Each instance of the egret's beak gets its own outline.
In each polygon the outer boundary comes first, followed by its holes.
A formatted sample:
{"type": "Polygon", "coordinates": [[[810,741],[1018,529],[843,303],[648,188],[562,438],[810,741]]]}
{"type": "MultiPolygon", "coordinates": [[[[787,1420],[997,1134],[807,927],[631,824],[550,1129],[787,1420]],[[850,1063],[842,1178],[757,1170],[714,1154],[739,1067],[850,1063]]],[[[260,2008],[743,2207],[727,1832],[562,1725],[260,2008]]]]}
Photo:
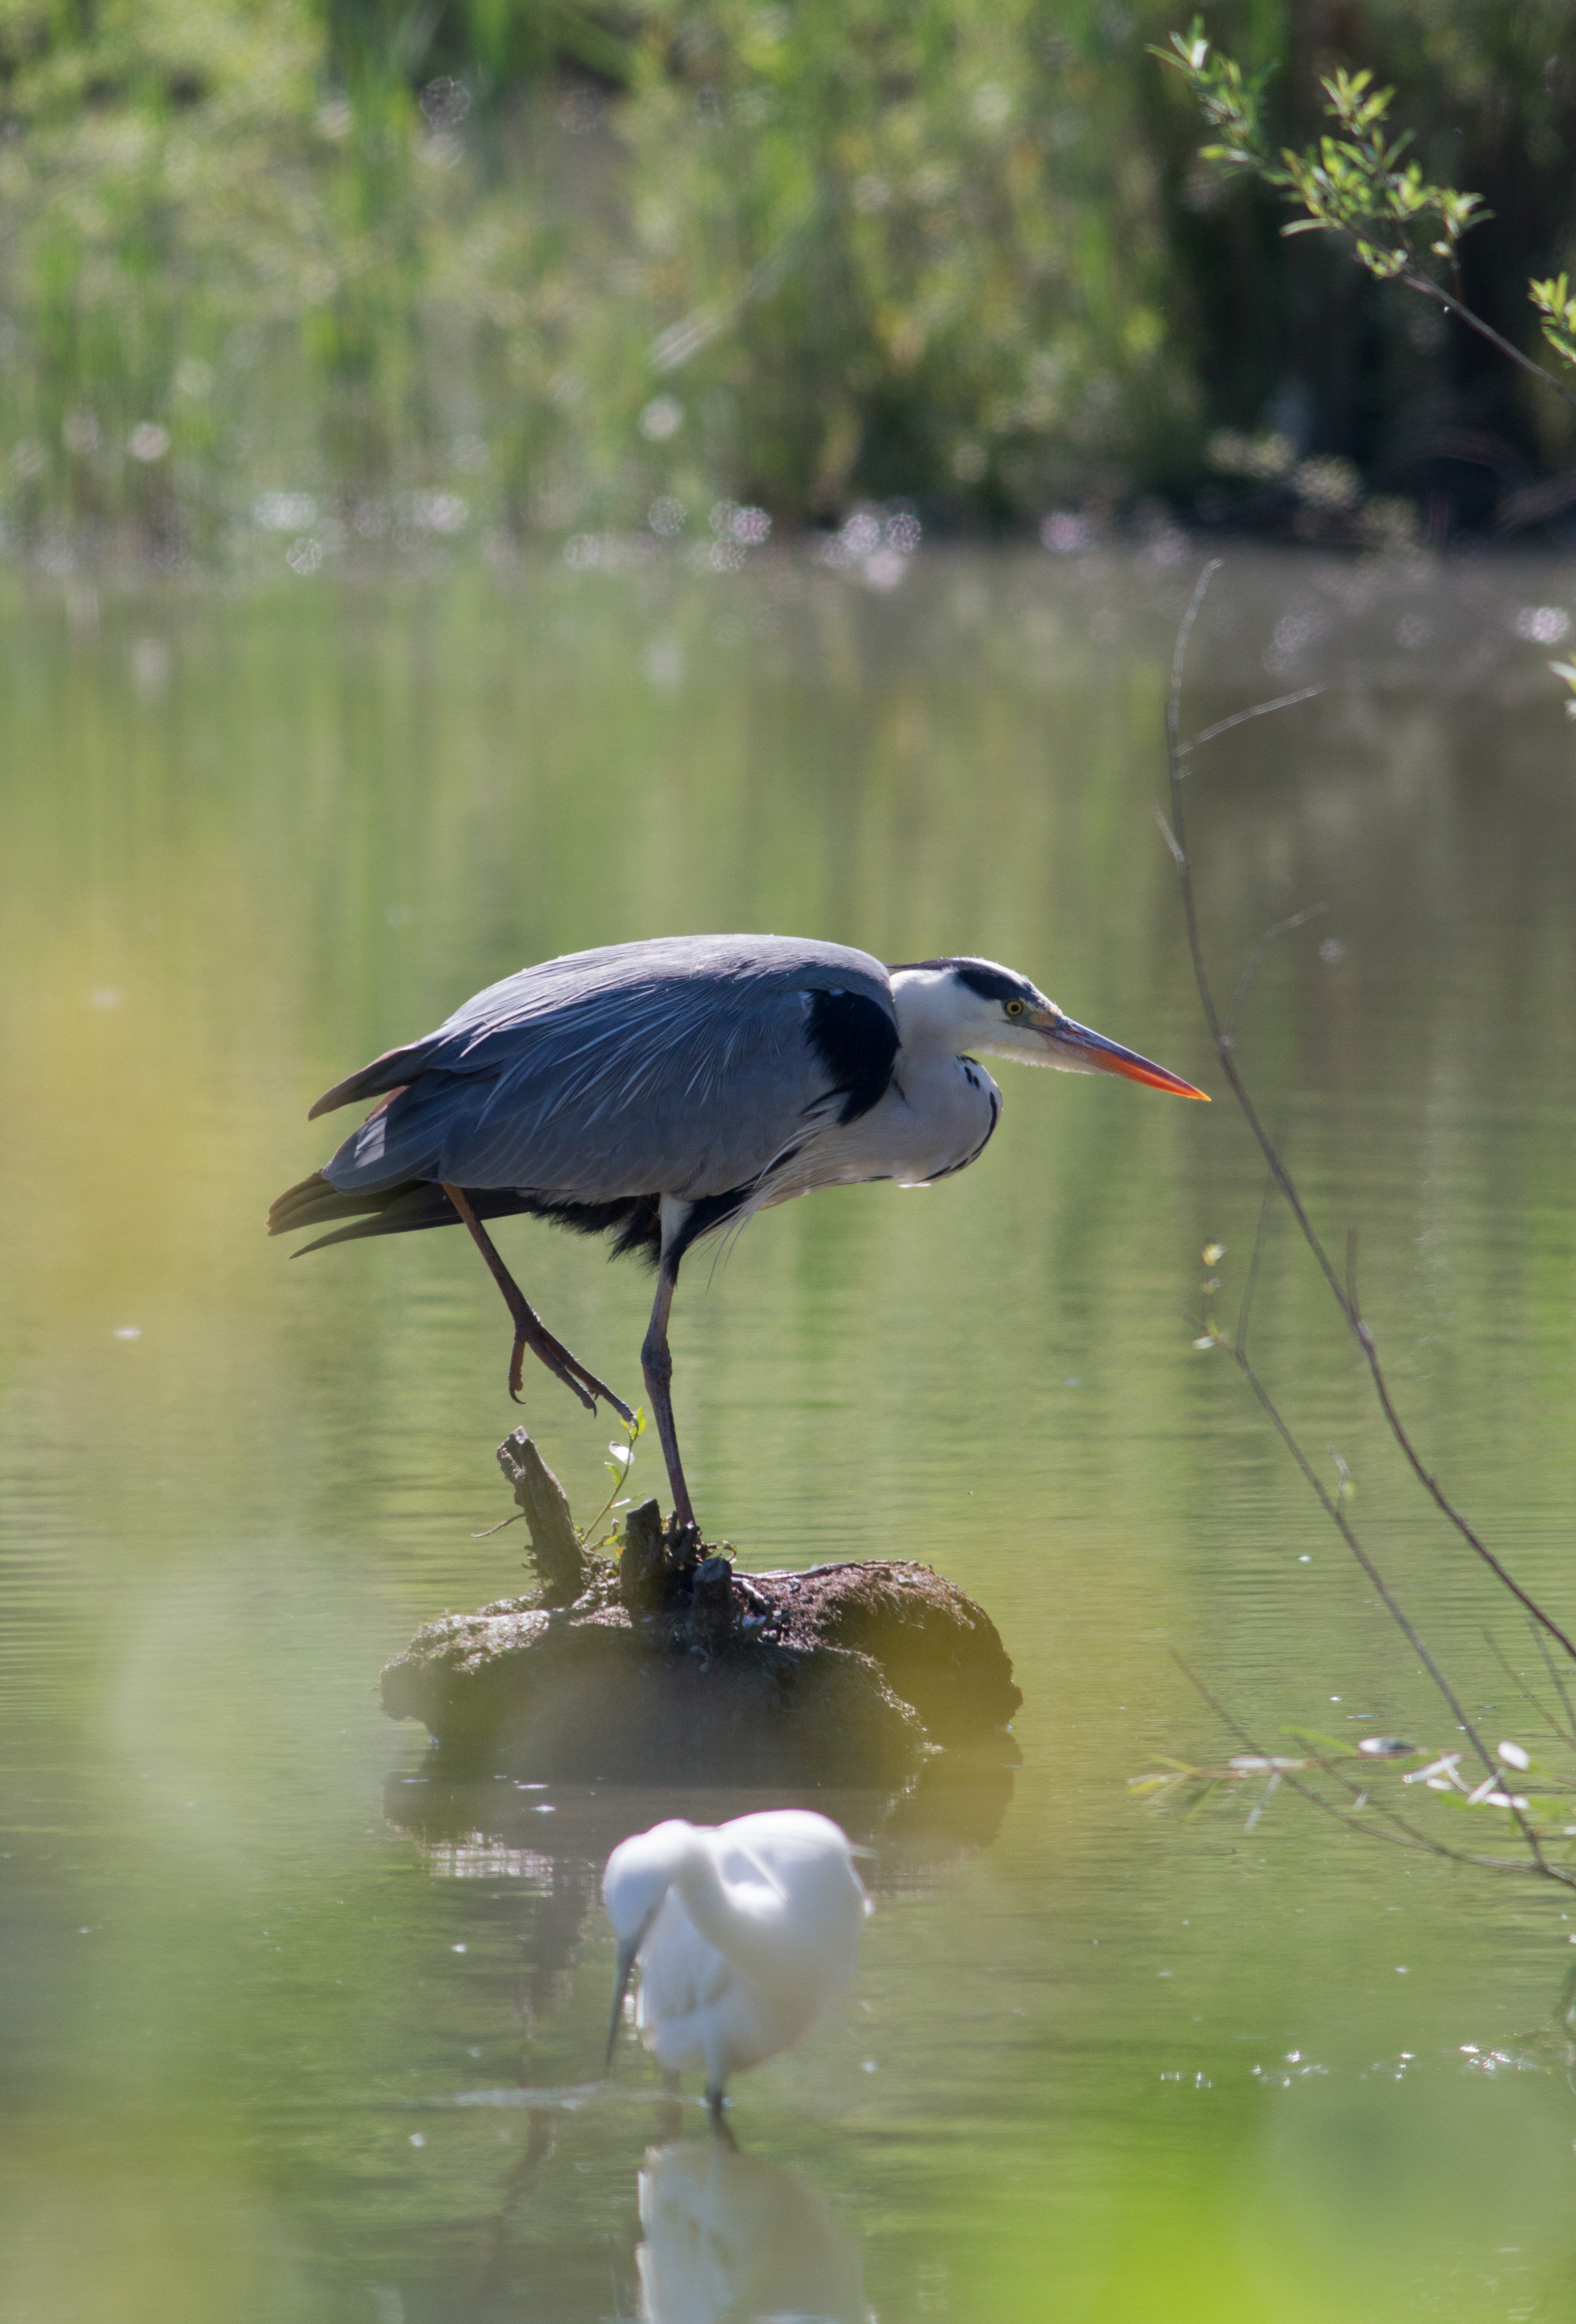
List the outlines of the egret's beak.
{"type": "Polygon", "coordinates": [[[639,1950],[649,1928],[650,1923],[638,1934],[621,1942],[618,1948],[614,1991],[610,2016],[604,2066],[604,2073],[611,2070],[626,1996],[639,1950]]]}
{"type": "Polygon", "coordinates": [[[1113,1073],[1179,1096],[1208,1102],[1208,1094],[1157,1064],[1057,1012],[1047,1012],[1033,1018],[1034,1029],[1042,1034],[1055,1060],[1077,1070],[1113,1073]]]}

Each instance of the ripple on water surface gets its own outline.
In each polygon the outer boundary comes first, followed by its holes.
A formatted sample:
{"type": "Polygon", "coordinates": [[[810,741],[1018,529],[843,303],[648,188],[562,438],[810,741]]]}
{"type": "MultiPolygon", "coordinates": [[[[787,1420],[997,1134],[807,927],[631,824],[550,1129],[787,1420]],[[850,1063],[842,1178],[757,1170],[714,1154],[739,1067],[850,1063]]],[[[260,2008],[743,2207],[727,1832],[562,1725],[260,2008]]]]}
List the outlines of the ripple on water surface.
{"type": "MultiPolygon", "coordinates": [[[[756,1565],[862,1553],[930,1557],[990,1607],[1025,1688],[1018,1769],[835,1806],[877,1853],[858,1988],[806,2044],[738,2083],[739,2157],[664,2119],[639,2056],[584,2107],[454,2105],[465,2092],[578,2089],[596,2077],[613,1954],[596,1902],[606,1849],[659,1815],[738,1813],[739,1794],[436,1785],[415,1736],[380,1720],[375,1673],[420,1619],[520,1586],[491,1449],[509,1426],[502,1310],[458,1236],[289,1259],[260,1231],[268,1200],[328,1150],[304,1107],[327,1084],[529,958],[661,929],[788,928],[905,958],[976,951],[1021,967],[1078,1018],[1216,1087],[1190,986],[1171,862],[1153,826],[1165,674],[1194,562],[1073,547],[1066,556],[912,555],[892,583],[764,550],[742,572],[595,564],[386,593],[292,575],[290,595],[106,598],[97,630],[73,632],[54,599],[12,603],[0,630],[5,985],[0,1639],[14,2130],[7,2294],[16,2314],[361,2319],[769,2315],[1368,2319],[1542,2313],[1568,2286],[1571,2102],[1551,2022],[1571,1930],[1541,1891],[1365,1844],[1277,1792],[1251,1829],[1243,1787],[1188,1823],[1129,1803],[1130,1774],[1232,1748],[1170,1658],[1174,1648],[1274,1751],[1283,1725],[1456,1741],[1224,1360],[1196,1345],[1206,1269],[1230,1319],[1253,1244],[1259,1165],[1230,1107],[1181,1107],[1118,1082],[1002,1073],[1007,1114],[982,1165],[945,1187],[834,1193],[759,1219],[715,1272],[691,1262],[674,1325],[681,1420],[704,1515],[756,1565]]],[[[1192,724],[1314,683],[1317,701],[1227,734],[1191,763],[1190,830],[1210,954],[1226,994],[1270,922],[1327,907],[1271,947],[1243,1004],[1240,1054],[1336,1246],[1356,1227],[1364,1298],[1424,1453],[1518,1566],[1558,1598],[1569,1566],[1576,872],[1571,733],[1546,669],[1572,611],[1562,565],[1345,565],[1231,554],[1195,640],[1192,724]]],[[[1363,1520],[1498,1739],[1530,1720],[1479,1635],[1490,1602],[1396,1468],[1302,1254],[1277,1223],[1265,1246],[1255,1312],[1261,1364],[1332,1481],[1345,1462],[1363,1520]]],[[[536,1301],[587,1362],[629,1393],[649,1295],[640,1275],[526,1222],[503,1233],[536,1301]]],[[[606,1434],[543,1379],[527,1416],[580,1508],[602,1499],[606,1434]]]]}

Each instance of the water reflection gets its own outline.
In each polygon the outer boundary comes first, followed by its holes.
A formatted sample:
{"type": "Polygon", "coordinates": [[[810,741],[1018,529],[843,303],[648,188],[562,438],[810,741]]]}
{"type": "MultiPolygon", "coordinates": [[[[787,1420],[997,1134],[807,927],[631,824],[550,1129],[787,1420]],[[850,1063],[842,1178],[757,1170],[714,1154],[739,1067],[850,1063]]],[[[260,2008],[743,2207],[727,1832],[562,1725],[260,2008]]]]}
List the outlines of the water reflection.
{"type": "MultiPolygon", "coordinates": [[[[937,1895],[954,1882],[962,1866],[994,1842],[1011,1796],[1013,1770],[991,1753],[939,1753],[912,1782],[892,1791],[813,1789],[763,1792],[734,1788],[524,1784],[503,1779],[455,1785],[423,1775],[393,1775],[384,1788],[384,1811],[391,1827],[418,1841],[429,1872],[438,1880],[484,1884],[490,1897],[509,1897],[519,1909],[522,1963],[515,2003],[527,2043],[568,1999],[576,1961],[586,1939],[608,1937],[601,1909],[601,1877],[607,1858],[618,1842],[668,1816],[713,1826],[765,1808],[803,1807],[834,1818],[855,1841],[873,1850],[860,1870],[871,1899],[915,1902],[937,1895]]],[[[594,2055],[587,2050],[585,2071],[594,2070],[594,2055]]]]}
{"type": "MultiPolygon", "coordinates": [[[[637,2313],[644,2324],[869,2324],[858,2248],[838,2225],[827,2198],[801,2173],[742,2150],[727,2128],[696,2138],[679,2135],[681,2108],[671,2101],[659,2107],[659,2140],[646,2150],[633,2186],[639,2239],[626,2227],[604,2244],[602,2287],[588,2282],[561,2307],[562,2281],[551,2313],[578,2324],[606,2317],[610,2287],[616,2317],[637,2313]]],[[[451,2223],[465,2258],[448,2287],[445,2313],[473,2318],[539,2317],[543,2289],[529,2262],[563,2194],[563,2172],[577,2166],[559,2152],[564,2114],[545,2103],[525,2110],[523,2151],[498,2182],[481,2220],[451,2223]]],[[[613,2175],[628,2187],[622,2166],[612,2165],[613,2175]]]]}
{"type": "Polygon", "coordinates": [[[744,2324],[744,2319],[796,2319],[796,2324],[865,2324],[866,2316],[858,2253],[837,2227],[826,2199],[797,2172],[783,2170],[714,2139],[677,2141],[650,2149],[639,2176],[639,2209],[642,2240],[637,2255],[642,2324],[744,2324]]]}
{"type": "Polygon", "coordinates": [[[560,1966],[599,1893],[602,1867],[618,1842],[669,1816],[712,1826],[768,1808],[804,1808],[832,1818],[857,1842],[875,1851],[861,1875],[871,1893],[918,1897],[942,1886],[956,1868],[993,1843],[1012,1794],[1014,1769],[992,1751],[938,1753],[908,1784],[889,1789],[693,1787],[663,1785],[521,1784],[506,1778],[456,1784],[424,1775],[390,1776],[383,1790],[384,1812],[392,1827],[419,1841],[429,1871],[438,1878],[512,1883],[547,1907],[532,1941],[533,1960],[543,1971],[560,1966]]]}
{"type": "MultiPolygon", "coordinates": [[[[589,2324],[636,2312],[637,2184],[655,2083],[631,2055],[613,2099],[533,2127],[526,2106],[454,2107],[467,2089],[569,2089],[599,2070],[612,1951],[595,1907],[611,1844],[669,1812],[712,1822],[770,1802],[746,1794],[446,1788],[377,1711],[375,1671],[426,1618],[520,1587],[513,1538],[472,1539],[499,1514],[491,1450],[514,1416],[494,1376],[489,1286],[437,1237],[308,1281],[260,1233],[266,1194],[308,1165],[302,1109],[337,1068],[527,958],[668,928],[789,928],[920,958],[941,947],[1024,961],[1062,1001],[1205,1078],[1169,862],[1150,819],[1169,643],[1190,571],[1083,555],[918,558],[891,593],[835,573],[554,573],[408,596],[113,598],[78,628],[42,601],[0,626],[0,966],[14,1003],[0,1031],[0,1464],[7,2120],[16,2145],[0,2190],[0,2307],[19,2316],[375,2324],[398,2294],[410,2324],[589,2324]]],[[[760,1219],[683,1323],[700,1471],[746,1566],[892,1554],[931,1561],[990,1608],[1023,1684],[1022,1767],[822,1806],[877,1849],[857,1993],[802,2046],[743,2083],[735,2119],[747,2149],[850,2206],[869,2304],[889,2324],[931,2315],[948,2280],[999,2324],[1069,2323],[1492,2316],[1568,2299],[1571,2098],[1562,2073],[1514,2066],[1568,1950],[1535,1892],[1333,1838],[1280,1798],[1260,1824],[1146,1821],[1124,1800],[1127,1775],[1217,1743],[1172,1644],[1252,1723],[1409,1733],[1417,1699],[1273,1441],[1187,1325],[1205,1242],[1247,1263],[1261,1177],[1226,1108],[1149,1109],[1090,1080],[1026,1092],[981,1167],[926,1197],[853,1189],[760,1219]]],[[[1576,1409],[1576,784],[1549,656],[1576,606],[1569,566],[1378,567],[1243,558],[1221,576],[1194,664],[1196,723],[1323,678],[1318,704],[1224,737],[1189,798],[1212,964],[1233,976],[1270,920],[1325,899],[1331,914],[1267,959],[1242,1018],[1246,1061],[1328,1228],[1360,1230],[1365,1289],[1429,1456],[1535,1583],[1569,1603],[1571,1413],[1576,1409]]],[[[1349,1347],[1321,1341],[1298,1248],[1276,1239],[1261,1270],[1262,1361],[1321,1445],[1337,1444],[1442,1647],[1479,1658],[1470,1709],[1510,1734],[1517,1699],[1485,1648],[1472,1577],[1422,1540],[1410,1483],[1388,1483],[1349,1347]]],[[[639,1345],[647,1287],[560,1239],[521,1230],[521,1277],[593,1360],[639,1345]]],[[[592,1507],[607,1436],[566,1398],[540,1407],[544,1455],[592,1507]]]]}

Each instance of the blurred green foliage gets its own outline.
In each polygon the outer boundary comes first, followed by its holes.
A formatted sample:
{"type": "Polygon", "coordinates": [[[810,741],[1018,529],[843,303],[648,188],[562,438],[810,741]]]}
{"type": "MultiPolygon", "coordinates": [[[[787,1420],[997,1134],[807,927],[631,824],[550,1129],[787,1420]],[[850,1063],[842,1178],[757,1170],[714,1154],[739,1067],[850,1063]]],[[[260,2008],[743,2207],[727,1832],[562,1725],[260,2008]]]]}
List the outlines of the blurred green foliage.
{"type": "MultiPolygon", "coordinates": [[[[564,0],[209,0],[0,1],[0,506],[10,538],[56,559],[118,541],[170,559],[209,553],[259,504],[282,531],[310,499],[347,535],[622,529],[659,503],[757,503],[780,522],[834,521],[860,500],[909,495],[944,521],[990,524],[1034,518],[1056,503],[1194,492],[1222,430],[1425,499],[1440,462],[1484,471],[1501,497],[1564,455],[1563,419],[1533,413],[1438,317],[1412,317],[1393,288],[1347,279],[1334,254],[1286,244],[1263,189],[1222,187],[1198,161],[1192,106],[1147,51],[1180,13],[1152,0],[634,0],[600,9],[564,0]]],[[[1369,0],[1342,11],[1305,0],[1235,0],[1208,29],[1267,82],[1270,128],[1294,141],[1313,119],[1320,69],[1374,69],[1396,83],[1424,168],[1482,193],[1495,217],[1461,245],[1473,304],[1522,343],[1536,330],[1521,286],[1567,263],[1576,115],[1575,0],[1369,0]]]]}

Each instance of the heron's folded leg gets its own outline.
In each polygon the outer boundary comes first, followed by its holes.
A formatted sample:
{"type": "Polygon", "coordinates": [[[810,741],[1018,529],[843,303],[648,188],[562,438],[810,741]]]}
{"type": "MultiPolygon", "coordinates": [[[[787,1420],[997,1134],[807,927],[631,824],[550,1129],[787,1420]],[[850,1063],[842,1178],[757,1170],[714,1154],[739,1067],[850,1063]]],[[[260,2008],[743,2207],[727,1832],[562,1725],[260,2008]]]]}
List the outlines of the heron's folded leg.
{"type": "Polygon", "coordinates": [[[659,1264],[657,1294],[641,1353],[643,1376],[650,1399],[674,1500],[674,1511],[681,1528],[698,1533],[678,1451],[670,1396],[672,1361],[667,1337],[668,1317],[677,1278],[677,1262],[665,1258],[659,1264]]]}
{"type": "Polygon", "coordinates": [[[517,1402],[521,1383],[523,1354],[527,1347],[594,1413],[597,1396],[605,1398],[627,1423],[634,1417],[630,1408],[549,1333],[524,1297],[462,1188],[444,1181],[444,1190],[477,1245],[507,1304],[516,1330],[509,1376],[510,1393],[517,1402]]]}

